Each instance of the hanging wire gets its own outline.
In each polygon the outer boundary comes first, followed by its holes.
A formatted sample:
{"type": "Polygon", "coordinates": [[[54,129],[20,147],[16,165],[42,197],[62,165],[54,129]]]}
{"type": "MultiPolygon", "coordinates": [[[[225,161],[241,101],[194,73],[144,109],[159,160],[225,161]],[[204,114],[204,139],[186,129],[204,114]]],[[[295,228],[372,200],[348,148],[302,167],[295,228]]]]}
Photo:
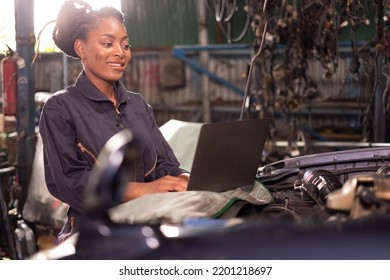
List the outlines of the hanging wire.
{"type": "MultiPolygon", "coordinates": [[[[247,33],[249,29],[251,20],[251,16],[248,11],[245,25],[239,35],[235,38],[231,38],[231,21],[234,15],[238,9],[237,4],[238,6],[237,0],[231,0],[233,1],[230,5],[230,2],[226,0],[214,0],[214,6],[211,5],[208,0],[205,0],[208,9],[214,12],[216,22],[223,36],[229,44],[231,43],[235,43],[240,41],[244,38],[247,33]],[[226,23],[228,29],[227,31],[223,23],[226,23]],[[224,18],[225,10],[227,11],[227,16],[224,18]]],[[[249,8],[249,1],[245,0],[245,5],[249,8]]]]}
{"type": "Polygon", "coordinates": [[[35,51],[34,56],[32,62],[33,65],[38,57],[39,57],[40,52],[39,48],[40,50],[41,37],[44,30],[51,24],[55,23],[56,21],[57,20],[52,20],[48,22],[42,27],[42,28],[39,33],[38,33],[35,47],[35,51]]]}
{"type": "MultiPolygon", "coordinates": [[[[248,11],[247,15],[246,22],[244,27],[240,35],[239,35],[234,39],[232,39],[232,42],[238,42],[242,40],[245,36],[248,30],[250,25],[251,17],[248,11]]],[[[248,3],[248,1],[245,2],[248,3]]]]}
{"type": "MultiPolygon", "coordinates": [[[[227,15],[225,19],[223,20],[226,22],[230,21],[232,18],[236,10],[237,0],[233,0],[233,3],[230,5],[230,10],[228,10],[229,8],[226,6],[228,13],[227,11],[227,15]]],[[[228,5],[228,3],[225,4],[228,5]]]]}
{"type": "MultiPolygon", "coordinates": [[[[258,50],[256,54],[252,57],[249,68],[248,75],[245,88],[245,91],[241,108],[240,118],[238,119],[242,120],[243,118],[245,106],[247,99],[249,96],[249,92],[250,82],[253,70],[254,64],[256,60],[261,53],[263,48],[264,43],[268,27],[268,21],[266,15],[265,17],[265,22],[261,39],[261,42],[258,50]]],[[[263,13],[265,14],[268,2],[268,0],[265,0],[263,6],[263,13]]]]}
{"type": "Polygon", "coordinates": [[[225,8],[226,3],[225,1],[227,0],[215,0],[215,17],[217,22],[221,22],[222,20],[225,8]]]}

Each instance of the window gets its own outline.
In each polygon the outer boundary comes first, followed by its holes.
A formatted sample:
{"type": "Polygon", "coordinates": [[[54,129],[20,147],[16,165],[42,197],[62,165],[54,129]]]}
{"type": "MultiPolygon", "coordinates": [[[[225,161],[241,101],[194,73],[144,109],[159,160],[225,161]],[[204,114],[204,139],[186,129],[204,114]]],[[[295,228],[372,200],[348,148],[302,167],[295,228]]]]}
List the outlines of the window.
{"type": "MultiPolygon", "coordinates": [[[[49,1],[45,0],[34,0],[34,28],[36,38],[42,30],[39,48],[39,52],[50,52],[57,51],[51,37],[52,31],[55,23],[47,24],[55,19],[59,9],[65,0],[53,0],[49,1]],[[46,24],[48,26],[43,29],[46,24]]],[[[15,0],[2,0],[2,9],[0,9],[0,52],[5,53],[7,49],[7,45],[16,50],[15,33],[15,0]]],[[[93,9],[98,9],[104,6],[112,6],[118,9],[121,9],[121,0],[84,0],[85,2],[90,3],[93,9]]]]}

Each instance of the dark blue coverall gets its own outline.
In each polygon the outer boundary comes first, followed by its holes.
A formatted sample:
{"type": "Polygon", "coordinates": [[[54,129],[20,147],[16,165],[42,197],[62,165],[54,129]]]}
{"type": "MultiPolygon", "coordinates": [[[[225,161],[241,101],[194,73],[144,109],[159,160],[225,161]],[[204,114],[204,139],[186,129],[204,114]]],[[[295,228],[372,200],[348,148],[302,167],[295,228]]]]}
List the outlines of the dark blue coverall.
{"type": "Polygon", "coordinates": [[[152,108],[140,94],[126,90],[120,82],[115,83],[118,101],[116,109],[112,102],[90,82],[82,71],[75,83],[67,88],[52,95],[45,104],[42,110],[39,127],[44,147],[44,157],[45,179],[49,191],[53,196],[69,205],[68,218],[60,235],[60,241],[78,228],[78,218],[84,211],[84,192],[87,181],[95,161],[106,142],[115,134],[124,129],[130,129],[138,140],[137,151],[141,158],[137,163],[137,172],[135,181],[142,182],[154,180],[167,175],[176,176],[186,171],[179,168],[179,164],[172,150],[161,133],[156,123],[152,108]]]}

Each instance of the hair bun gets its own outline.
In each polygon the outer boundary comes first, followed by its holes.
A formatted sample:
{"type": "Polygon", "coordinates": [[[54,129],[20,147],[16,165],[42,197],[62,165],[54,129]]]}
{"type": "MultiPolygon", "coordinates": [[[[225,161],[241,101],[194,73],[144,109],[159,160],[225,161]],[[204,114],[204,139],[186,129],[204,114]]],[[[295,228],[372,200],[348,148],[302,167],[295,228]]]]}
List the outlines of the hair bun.
{"type": "Polygon", "coordinates": [[[74,43],[76,39],[86,40],[86,38],[88,31],[95,27],[97,22],[102,19],[112,17],[123,23],[124,19],[124,15],[118,10],[112,7],[104,7],[99,10],[92,10],[91,5],[80,0],[72,0],[64,2],[57,16],[56,25],[53,31],[52,37],[56,45],[67,55],[74,58],[79,58],[74,48],[74,43]]]}
{"type": "Polygon", "coordinates": [[[77,37],[77,35],[74,31],[79,27],[82,19],[88,14],[92,11],[91,6],[83,1],[77,0],[71,0],[64,2],[59,11],[57,16],[56,25],[53,31],[52,37],[56,45],[67,55],[72,57],[77,58],[78,56],[74,49],[74,43],[77,37]]]}

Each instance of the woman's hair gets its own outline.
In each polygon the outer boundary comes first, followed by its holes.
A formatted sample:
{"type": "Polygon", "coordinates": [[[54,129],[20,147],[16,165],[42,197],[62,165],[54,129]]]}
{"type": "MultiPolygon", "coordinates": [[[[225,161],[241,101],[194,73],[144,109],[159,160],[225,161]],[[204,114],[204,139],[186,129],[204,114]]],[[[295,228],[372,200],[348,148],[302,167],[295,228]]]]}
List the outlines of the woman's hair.
{"type": "Polygon", "coordinates": [[[124,21],[124,15],[116,9],[112,7],[104,7],[99,10],[93,10],[89,4],[84,2],[81,0],[67,0],[62,6],[57,16],[56,25],[53,31],[53,39],[56,45],[67,55],[74,58],[79,58],[74,48],[74,43],[76,39],[86,40],[88,31],[96,27],[98,22],[102,19],[112,17],[123,23],[124,21]]]}

